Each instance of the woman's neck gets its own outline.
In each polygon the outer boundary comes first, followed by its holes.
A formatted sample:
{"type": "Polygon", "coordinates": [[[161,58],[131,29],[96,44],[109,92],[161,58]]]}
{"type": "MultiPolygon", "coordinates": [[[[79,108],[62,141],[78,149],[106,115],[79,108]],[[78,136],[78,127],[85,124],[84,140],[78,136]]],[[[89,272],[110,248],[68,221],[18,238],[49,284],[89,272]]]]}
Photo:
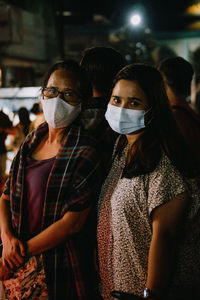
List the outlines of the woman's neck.
{"type": "Polygon", "coordinates": [[[138,138],[141,134],[141,131],[140,133],[134,134],[127,134],[126,136],[129,146],[129,148],[132,148],[133,145],[138,138]]]}
{"type": "Polygon", "coordinates": [[[129,164],[131,160],[133,155],[134,155],[134,144],[140,135],[142,133],[137,133],[139,134],[132,134],[126,135],[126,137],[128,141],[129,146],[127,158],[127,163],[129,164]]]}
{"type": "Polygon", "coordinates": [[[66,129],[67,128],[54,128],[50,126],[49,127],[49,131],[46,142],[48,144],[61,144],[63,138],[63,134],[66,129]]]}

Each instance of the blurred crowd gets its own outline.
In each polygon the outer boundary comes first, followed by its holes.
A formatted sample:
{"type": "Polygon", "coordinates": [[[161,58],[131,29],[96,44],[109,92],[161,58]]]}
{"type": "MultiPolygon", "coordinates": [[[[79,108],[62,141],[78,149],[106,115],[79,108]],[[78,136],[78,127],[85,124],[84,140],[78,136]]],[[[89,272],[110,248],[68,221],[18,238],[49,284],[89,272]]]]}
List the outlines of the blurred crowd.
{"type": "Polygon", "coordinates": [[[0,192],[1,194],[6,179],[8,175],[8,170],[12,160],[16,154],[20,146],[24,140],[28,133],[35,129],[44,121],[44,117],[40,103],[35,103],[30,111],[25,107],[21,106],[17,112],[16,112],[15,116],[17,116],[18,122],[14,125],[15,122],[11,120],[7,114],[1,110],[0,113],[0,192]],[[30,116],[31,112],[33,116],[34,114],[33,121],[30,120],[30,116]],[[8,152],[11,153],[8,158],[8,152]]]}

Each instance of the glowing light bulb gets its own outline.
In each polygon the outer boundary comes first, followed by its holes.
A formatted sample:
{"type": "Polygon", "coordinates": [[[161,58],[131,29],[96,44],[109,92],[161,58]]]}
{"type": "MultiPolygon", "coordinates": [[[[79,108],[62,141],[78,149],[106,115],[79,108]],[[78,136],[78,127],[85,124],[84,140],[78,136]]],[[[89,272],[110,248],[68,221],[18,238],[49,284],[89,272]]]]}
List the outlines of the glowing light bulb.
{"type": "Polygon", "coordinates": [[[133,14],[135,15],[131,16],[130,21],[133,26],[137,26],[140,25],[141,21],[141,16],[138,14],[133,14]]]}

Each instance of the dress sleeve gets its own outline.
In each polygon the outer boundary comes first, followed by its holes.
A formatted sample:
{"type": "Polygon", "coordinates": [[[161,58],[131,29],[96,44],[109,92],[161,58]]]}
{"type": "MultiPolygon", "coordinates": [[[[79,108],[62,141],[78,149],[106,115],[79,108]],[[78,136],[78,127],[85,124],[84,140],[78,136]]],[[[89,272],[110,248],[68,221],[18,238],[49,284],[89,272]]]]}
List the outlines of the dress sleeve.
{"type": "Polygon", "coordinates": [[[95,150],[91,148],[87,148],[82,151],[77,160],[75,169],[73,173],[72,181],[72,185],[70,191],[70,198],[68,204],[68,210],[73,211],[80,211],[84,209],[97,202],[98,196],[100,190],[102,174],[100,161],[97,154],[95,150]]]}
{"type": "Polygon", "coordinates": [[[161,159],[161,160],[158,166],[155,170],[155,171],[151,173],[149,178],[148,201],[148,205],[149,215],[151,215],[152,211],[158,206],[163,204],[169,201],[175,197],[176,196],[184,192],[188,191],[186,182],[185,182],[180,173],[176,168],[176,167],[172,165],[169,159],[165,156],[161,159]]]}

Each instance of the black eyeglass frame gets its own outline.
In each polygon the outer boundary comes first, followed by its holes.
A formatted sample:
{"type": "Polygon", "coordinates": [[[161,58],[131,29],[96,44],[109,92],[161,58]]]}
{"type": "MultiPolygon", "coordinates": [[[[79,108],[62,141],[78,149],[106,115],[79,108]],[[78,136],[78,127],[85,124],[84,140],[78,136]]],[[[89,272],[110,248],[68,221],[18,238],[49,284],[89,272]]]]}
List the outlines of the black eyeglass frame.
{"type": "Polygon", "coordinates": [[[58,88],[52,87],[43,87],[42,90],[42,96],[45,97],[49,98],[50,99],[56,97],[60,94],[62,95],[62,98],[61,99],[68,103],[72,103],[78,105],[82,102],[80,97],[77,92],[73,91],[74,90],[66,89],[66,90],[62,92],[57,89],[58,88]],[[69,91],[67,92],[72,92],[79,98],[75,100],[73,99],[67,99],[66,95],[65,97],[65,92],[69,91]],[[48,90],[54,90],[55,92],[55,93],[52,97],[48,96],[47,96],[43,93],[48,90]]]}

